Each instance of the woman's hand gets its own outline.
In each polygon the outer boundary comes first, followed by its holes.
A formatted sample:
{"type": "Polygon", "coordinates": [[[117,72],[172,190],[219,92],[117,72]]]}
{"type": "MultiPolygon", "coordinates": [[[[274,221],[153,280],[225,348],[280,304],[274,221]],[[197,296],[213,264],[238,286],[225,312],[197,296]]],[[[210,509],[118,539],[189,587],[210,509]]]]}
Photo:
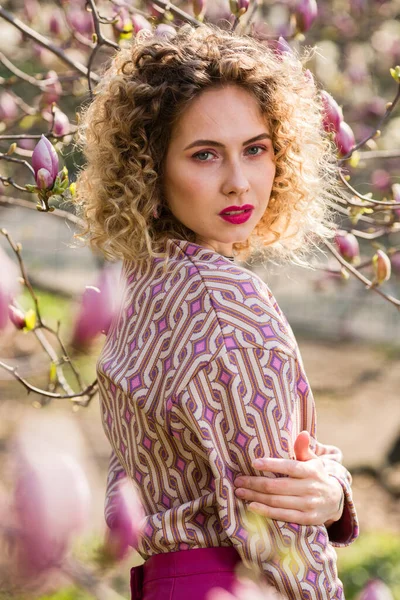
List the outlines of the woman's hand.
{"type": "Polygon", "coordinates": [[[288,476],[275,478],[252,476],[241,476],[235,479],[234,483],[238,488],[234,493],[241,499],[250,502],[248,509],[256,513],[269,518],[305,525],[320,525],[324,524],[328,527],[334,522],[340,519],[343,511],[344,495],[342,487],[339,481],[329,474],[323,458],[311,451],[309,447],[309,433],[303,430],[297,438],[294,447],[297,460],[272,458],[264,458],[253,462],[253,466],[260,471],[283,474],[288,476]]]}

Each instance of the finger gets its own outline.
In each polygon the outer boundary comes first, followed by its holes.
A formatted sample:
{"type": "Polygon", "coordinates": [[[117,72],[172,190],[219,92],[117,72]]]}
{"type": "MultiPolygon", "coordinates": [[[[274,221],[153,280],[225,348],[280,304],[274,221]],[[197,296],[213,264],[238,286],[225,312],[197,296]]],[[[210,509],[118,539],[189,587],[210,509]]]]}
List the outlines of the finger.
{"type": "Polygon", "coordinates": [[[235,485],[239,485],[240,480],[240,487],[266,494],[291,495],[296,496],[309,494],[314,492],[316,486],[316,482],[308,479],[278,478],[248,476],[235,479],[235,485]]]}
{"type": "Polygon", "coordinates": [[[304,478],[309,477],[311,472],[313,472],[316,466],[317,457],[307,461],[301,461],[290,459],[271,458],[263,458],[253,462],[253,465],[257,470],[278,473],[290,476],[296,478],[304,478]]]}
{"type": "Polygon", "coordinates": [[[249,502],[255,502],[272,508],[293,509],[303,512],[314,509],[318,501],[313,497],[292,496],[274,495],[264,494],[250,490],[243,490],[241,488],[235,491],[235,495],[242,500],[249,502]]]}
{"type": "Polygon", "coordinates": [[[278,508],[274,508],[256,503],[252,503],[248,505],[249,511],[262,516],[276,520],[301,525],[323,525],[319,521],[317,515],[312,512],[303,512],[296,510],[290,510],[278,508]]]}

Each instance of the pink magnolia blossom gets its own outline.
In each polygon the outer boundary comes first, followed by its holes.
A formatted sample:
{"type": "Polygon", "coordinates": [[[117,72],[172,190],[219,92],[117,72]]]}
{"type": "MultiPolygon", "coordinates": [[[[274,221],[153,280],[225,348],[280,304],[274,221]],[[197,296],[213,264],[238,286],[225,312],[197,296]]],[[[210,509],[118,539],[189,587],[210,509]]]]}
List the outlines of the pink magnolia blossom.
{"type": "Polygon", "coordinates": [[[142,30],[146,30],[151,31],[153,29],[151,24],[143,15],[135,14],[133,15],[132,16],[132,23],[135,33],[137,33],[142,30]]]}
{"type": "Polygon", "coordinates": [[[104,546],[107,554],[115,560],[122,560],[130,550],[132,548],[137,548],[144,522],[145,513],[141,502],[132,482],[128,479],[124,479],[117,484],[116,494],[114,498],[114,512],[110,522],[111,526],[107,529],[104,546]]]}
{"type": "Polygon", "coordinates": [[[158,24],[155,30],[154,35],[158,37],[165,38],[173,37],[176,35],[176,31],[174,27],[170,25],[161,23],[163,24],[158,24]]]}
{"type": "Polygon", "coordinates": [[[375,275],[375,280],[374,280],[377,285],[380,285],[389,279],[391,275],[391,262],[389,258],[385,252],[380,249],[378,249],[372,259],[372,263],[375,275]]]}
{"type": "Polygon", "coordinates": [[[69,9],[66,14],[67,21],[71,28],[79,33],[83,35],[91,35],[94,31],[93,17],[90,12],[86,11],[83,7],[77,6],[72,5],[69,9]]]}
{"type": "Polygon", "coordinates": [[[54,116],[54,126],[53,130],[55,135],[67,135],[70,131],[70,122],[67,115],[59,109],[56,109],[54,116]]]}
{"type": "Polygon", "coordinates": [[[43,96],[41,101],[43,105],[51,105],[54,101],[56,104],[59,100],[62,93],[62,88],[57,72],[53,70],[49,70],[43,80],[43,82],[49,81],[44,88],[43,96]]]}
{"type": "Polygon", "coordinates": [[[32,166],[34,170],[37,185],[40,189],[51,188],[57,176],[59,165],[57,153],[50,141],[42,134],[40,140],[33,151],[32,158],[32,166]]]}
{"type": "Polygon", "coordinates": [[[344,121],[342,121],[339,126],[338,130],[335,136],[335,142],[341,155],[347,155],[352,149],[355,145],[355,137],[353,132],[350,126],[344,121]]]}
{"type": "Polygon", "coordinates": [[[94,286],[87,286],[83,294],[79,311],[73,327],[72,340],[72,344],[75,348],[83,350],[90,346],[100,333],[107,334],[112,320],[118,305],[119,300],[118,295],[118,269],[113,265],[108,265],[100,273],[94,286]]]}
{"type": "Polygon", "coordinates": [[[193,8],[193,12],[196,18],[205,13],[207,6],[207,0],[192,0],[193,8]]]}
{"type": "Polygon", "coordinates": [[[63,29],[63,23],[61,14],[58,12],[52,12],[49,22],[49,29],[51,33],[57,36],[60,35],[63,29]]]}
{"type": "Polygon", "coordinates": [[[0,331],[6,328],[8,321],[8,309],[9,305],[17,294],[19,288],[18,277],[18,269],[11,259],[8,256],[4,250],[0,246],[0,271],[1,275],[0,282],[0,331]]]}
{"type": "Polygon", "coordinates": [[[32,23],[38,15],[40,12],[40,5],[38,1],[39,0],[24,0],[23,4],[23,8],[24,20],[28,22],[28,23],[32,23]]]}
{"type": "Polygon", "coordinates": [[[26,325],[25,316],[23,312],[19,309],[13,305],[9,304],[9,315],[10,321],[14,324],[17,329],[23,329],[26,325]]]}
{"type": "Polygon", "coordinates": [[[355,261],[359,256],[360,249],[358,241],[354,234],[339,230],[336,234],[335,239],[335,243],[340,254],[344,258],[351,263],[355,261]]]}
{"type": "Polygon", "coordinates": [[[296,18],[296,22],[297,30],[303,33],[309,30],[317,16],[318,12],[318,9],[316,0],[297,0],[294,9],[294,14],[296,18]]]}
{"type": "Polygon", "coordinates": [[[371,176],[371,181],[374,187],[382,191],[386,191],[390,186],[391,182],[391,178],[390,173],[383,169],[375,169],[371,176]]]}
{"type": "Polygon", "coordinates": [[[16,118],[18,114],[18,108],[12,95],[6,91],[0,95],[0,121],[11,120],[16,118]]]}
{"type": "Polygon", "coordinates": [[[16,523],[19,533],[17,543],[17,567],[23,577],[29,580],[40,572],[59,566],[62,562],[74,536],[83,530],[90,516],[91,497],[89,485],[79,460],[79,455],[75,448],[68,449],[68,445],[75,438],[64,440],[62,435],[69,435],[71,426],[63,431],[57,423],[57,418],[51,417],[43,428],[40,419],[32,419],[22,427],[18,435],[13,453],[15,479],[14,498],[14,510],[16,523]],[[50,424],[53,429],[49,430],[50,424]]]}
{"type": "Polygon", "coordinates": [[[336,132],[339,130],[340,124],[343,120],[343,113],[341,108],[333,97],[329,93],[324,90],[320,91],[320,96],[323,103],[324,112],[323,125],[325,131],[329,132],[333,131],[336,132]]]}
{"type": "Polygon", "coordinates": [[[358,600],[394,600],[392,593],[388,586],[382,581],[378,579],[372,579],[365,585],[360,594],[358,600]]]}
{"type": "Polygon", "coordinates": [[[279,36],[278,41],[274,43],[274,48],[275,52],[279,57],[283,57],[286,55],[293,55],[292,50],[289,44],[283,36],[279,36]]]}

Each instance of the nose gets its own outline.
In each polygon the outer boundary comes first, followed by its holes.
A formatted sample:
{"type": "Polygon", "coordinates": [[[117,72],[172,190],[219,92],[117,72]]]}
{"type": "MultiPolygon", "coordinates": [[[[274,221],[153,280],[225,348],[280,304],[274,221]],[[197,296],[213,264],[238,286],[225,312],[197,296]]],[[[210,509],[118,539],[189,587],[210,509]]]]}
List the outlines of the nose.
{"type": "Polygon", "coordinates": [[[228,168],[228,172],[223,183],[222,189],[222,193],[225,195],[234,194],[239,196],[249,190],[249,182],[247,178],[243,168],[239,163],[234,163],[236,164],[231,164],[228,168]]]}

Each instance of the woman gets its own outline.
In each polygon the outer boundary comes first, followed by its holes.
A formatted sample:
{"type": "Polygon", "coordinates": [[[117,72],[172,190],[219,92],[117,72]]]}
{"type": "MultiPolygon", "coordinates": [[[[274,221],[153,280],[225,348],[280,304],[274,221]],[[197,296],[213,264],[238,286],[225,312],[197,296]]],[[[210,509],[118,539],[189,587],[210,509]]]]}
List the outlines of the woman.
{"type": "Polygon", "coordinates": [[[207,24],[195,29],[186,24],[174,36],[159,38],[145,31],[114,57],[80,123],[80,136],[88,164],[78,177],[77,198],[87,225],[82,235],[109,259],[123,259],[123,295],[97,364],[103,425],[113,450],[109,470],[105,520],[113,527],[113,497],[117,481],[127,476],[136,483],[147,517],[138,549],[146,564],[132,570],[132,599],[202,600],[214,585],[231,591],[238,562],[255,569],[286,598],[343,598],[333,545],[347,545],[357,536],[358,526],[350,489],[351,476],[336,459],[339,450],[317,443],[314,404],[294,334],[265,282],[235,261],[259,254],[263,258],[282,258],[306,265],[306,256],[317,235],[324,239],[333,235],[327,212],[327,195],[335,186],[335,152],[321,129],[322,111],[316,87],[295,56],[280,56],[254,40],[207,24]],[[242,500],[239,489],[238,475],[251,476],[242,500]],[[247,507],[246,500],[257,500],[262,517],[255,517],[247,507]],[[253,460],[265,457],[272,459],[261,467],[253,460]]]}

